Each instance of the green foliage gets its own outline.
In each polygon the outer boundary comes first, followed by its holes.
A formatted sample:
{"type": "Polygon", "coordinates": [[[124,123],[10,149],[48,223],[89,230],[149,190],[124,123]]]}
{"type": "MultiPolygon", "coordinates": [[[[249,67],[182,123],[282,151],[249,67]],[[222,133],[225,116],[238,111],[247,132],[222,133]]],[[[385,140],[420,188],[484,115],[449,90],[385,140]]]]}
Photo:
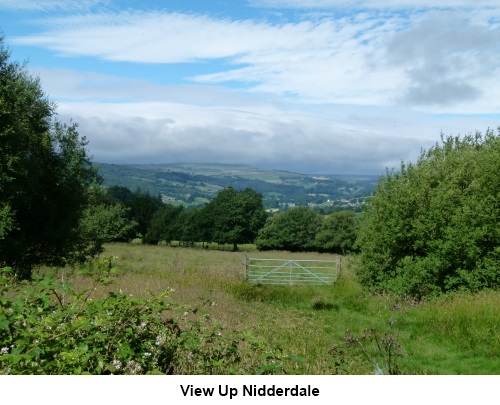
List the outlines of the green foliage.
{"type": "Polygon", "coordinates": [[[316,236],[316,243],[319,250],[323,251],[346,254],[344,252],[353,250],[353,248],[357,234],[357,229],[356,214],[352,211],[335,211],[327,217],[323,222],[321,228],[316,236]]]}
{"type": "Polygon", "coordinates": [[[198,241],[205,241],[211,238],[208,236],[209,230],[204,228],[203,223],[203,209],[195,208],[185,210],[181,211],[177,220],[176,239],[185,244],[192,246],[198,241]]]}
{"type": "Polygon", "coordinates": [[[131,200],[125,203],[126,206],[130,208],[130,214],[132,219],[137,223],[136,230],[138,236],[143,237],[147,232],[154,215],[163,205],[161,199],[158,197],[154,197],[148,194],[137,192],[131,200]]]}
{"type": "Polygon", "coordinates": [[[322,225],[323,217],[307,207],[295,207],[285,212],[277,214],[268,218],[264,227],[260,230],[255,243],[259,250],[286,250],[294,252],[316,250],[315,238],[322,225]]]}
{"type": "Polygon", "coordinates": [[[107,193],[111,199],[115,200],[123,204],[127,204],[131,202],[136,196],[136,193],[133,192],[129,189],[125,187],[116,186],[112,186],[107,188],[107,193]]]}
{"type": "Polygon", "coordinates": [[[0,265],[13,266],[19,278],[30,278],[33,266],[44,264],[62,264],[74,258],[75,249],[81,242],[77,231],[78,223],[87,203],[86,190],[90,184],[99,180],[96,170],[90,162],[85,149],[86,141],[78,136],[76,124],[61,124],[54,119],[54,105],[48,101],[37,78],[30,76],[22,65],[9,61],[10,53],[3,47],[3,38],[0,37],[0,154],[2,158],[0,162],[0,265]]]}
{"type": "Polygon", "coordinates": [[[115,204],[106,202],[106,195],[103,189],[97,186],[90,188],[89,192],[90,196],[90,201],[89,205],[83,212],[82,218],[80,219],[78,231],[81,240],[79,254],[82,261],[88,258],[93,258],[103,252],[103,244],[112,241],[119,240],[130,234],[137,224],[135,221],[129,219],[128,216],[130,209],[119,203],[115,204]]]}
{"type": "Polygon", "coordinates": [[[160,196],[153,196],[147,192],[145,193],[138,189],[134,192],[125,187],[119,186],[106,187],[106,196],[100,199],[107,205],[115,205],[120,204],[127,208],[126,215],[136,225],[120,236],[121,241],[126,241],[138,237],[143,238],[146,243],[155,244],[166,235],[162,235],[163,227],[161,218],[164,217],[164,205],[160,196]],[[149,236],[145,235],[149,232],[149,236]]]}
{"type": "Polygon", "coordinates": [[[153,215],[146,233],[143,242],[149,244],[158,244],[158,242],[163,241],[169,243],[176,238],[176,234],[177,220],[183,209],[182,207],[176,207],[170,204],[167,204],[157,210],[153,215]]]}
{"type": "Polygon", "coordinates": [[[399,172],[387,172],[385,177],[381,179],[367,206],[358,244],[362,251],[362,265],[357,276],[365,286],[378,291],[389,291],[416,296],[424,296],[457,290],[476,291],[486,288],[498,288],[500,279],[500,223],[500,136],[489,130],[483,136],[479,133],[461,138],[455,137],[442,138],[442,144],[422,152],[416,164],[402,164],[399,172]]]}
{"type": "Polygon", "coordinates": [[[0,240],[4,238],[12,228],[13,224],[13,220],[11,211],[10,206],[6,205],[5,205],[0,208],[0,240]]]}
{"type": "Polygon", "coordinates": [[[113,265],[113,258],[103,258],[95,262],[90,273],[94,279],[90,287],[82,291],[76,291],[71,284],[56,281],[53,276],[34,276],[32,281],[17,282],[11,268],[5,268],[0,271],[0,374],[190,374],[287,373],[285,363],[291,364],[294,360],[270,347],[249,333],[239,334],[226,333],[219,324],[212,322],[209,314],[202,310],[182,307],[168,300],[170,290],[147,299],[137,298],[127,295],[123,291],[111,292],[103,299],[92,299],[91,295],[98,286],[109,286],[116,271],[113,265]],[[199,319],[186,320],[186,316],[199,313],[199,319]]]}
{"type": "Polygon", "coordinates": [[[220,192],[204,209],[202,215],[210,222],[211,236],[211,241],[221,244],[229,244],[233,245],[233,250],[237,250],[237,245],[244,243],[252,243],[266,220],[266,215],[263,204],[262,195],[251,189],[246,189],[242,191],[238,191],[229,186],[220,192]]]}
{"type": "Polygon", "coordinates": [[[149,301],[127,297],[123,292],[111,293],[104,300],[91,300],[90,295],[97,284],[110,284],[110,274],[114,272],[109,260],[102,260],[94,266],[94,271],[100,271],[100,276],[88,290],[76,292],[69,285],[55,281],[53,277],[33,277],[33,281],[16,284],[9,272],[4,270],[1,281],[2,293],[13,298],[3,298],[1,302],[3,318],[0,331],[0,343],[3,353],[0,357],[0,371],[9,374],[122,374],[143,374],[164,367],[170,355],[171,342],[176,336],[165,332],[159,315],[164,311],[171,309],[172,305],[165,300],[168,292],[149,301]]]}

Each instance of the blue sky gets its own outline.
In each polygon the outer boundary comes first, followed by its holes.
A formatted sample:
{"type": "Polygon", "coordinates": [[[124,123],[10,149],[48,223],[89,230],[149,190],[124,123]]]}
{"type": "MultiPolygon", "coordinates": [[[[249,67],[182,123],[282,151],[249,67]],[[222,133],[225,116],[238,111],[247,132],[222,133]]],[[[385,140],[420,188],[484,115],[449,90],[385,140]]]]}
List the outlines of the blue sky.
{"type": "Polygon", "coordinates": [[[310,173],[382,173],[386,167],[398,167],[401,160],[415,160],[422,148],[428,148],[440,140],[440,133],[460,135],[500,126],[500,3],[496,0],[391,0],[241,0],[165,0],[161,1],[107,0],[0,0],[0,28],[14,60],[27,61],[29,70],[38,76],[50,99],[57,102],[59,120],[79,122],[79,132],[89,140],[88,148],[96,161],[115,163],[151,163],[192,162],[245,163],[262,167],[310,173]]]}

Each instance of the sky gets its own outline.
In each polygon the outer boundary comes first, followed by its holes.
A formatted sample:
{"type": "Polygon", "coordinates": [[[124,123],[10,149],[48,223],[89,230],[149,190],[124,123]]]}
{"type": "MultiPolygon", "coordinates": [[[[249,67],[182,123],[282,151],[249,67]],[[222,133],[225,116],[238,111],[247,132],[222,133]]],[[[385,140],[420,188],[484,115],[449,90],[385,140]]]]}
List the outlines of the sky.
{"type": "Polygon", "coordinates": [[[0,0],[0,27],[13,60],[26,61],[28,70],[39,78],[48,97],[57,104],[58,120],[79,123],[79,133],[90,141],[87,147],[95,162],[116,163],[233,163],[313,174],[383,174],[386,168],[398,168],[401,161],[415,161],[422,150],[431,148],[444,135],[459,136],[500,127],[500,1],[494,0],[238,0],[0,0]]]}

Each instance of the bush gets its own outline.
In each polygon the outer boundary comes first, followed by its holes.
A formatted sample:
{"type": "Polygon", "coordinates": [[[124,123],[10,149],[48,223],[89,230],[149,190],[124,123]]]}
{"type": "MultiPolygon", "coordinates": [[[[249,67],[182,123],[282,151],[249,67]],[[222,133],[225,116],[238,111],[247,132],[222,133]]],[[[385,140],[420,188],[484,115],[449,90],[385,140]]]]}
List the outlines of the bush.
{"type": "Polygon", "coordinates": [[[427,152],[423,150],[416,164],[402,164],[399,172],[388,172],[379,182],[373,196],[368,202],[362,227],[357,243],[361,250],[362,265],[358,272],[359,279],[366,286],[375,291],[389,291],[417,296],[427,296],[449,291],[476,291],[487,288],[497,288],[499,284],[500,254],[500,229],[497,224],[500,214],[500,136],[488,130],[484,136],[479,133],[462,138],[456,137],[442,138],[442,145],[437,144],[427,152]]]}
{"type": "Polygon", "coordinates": [[[319,231],[316,236],[316,242],[318,250],[320,251],[345,254],[346,252],[354,250],[353,249],[356,238],[357,227],[356,214],[352,211],[343,210],[341,211],[336,211],[326,217],[319,231]]]}
{"type": "Polygon", "coordinates": [[[11,268],[0,269],[0,374],[227,374],[256,374],[287,373],[285,364],[294,361],[249,333],[243,334],[225,332],[220,325],[211,321],[210,315],[199,309],[189,309],[168,301],[169,291],[149,299],[136,298],[121,292],[109,292],[104,299],[92,299],[91,294],[98,285],[107,287],[115,270],[112,266],[112,258],[104,258],[93,264],[91,272],[100,274],[86,291],[76,292],[70,284],[56,281],[53,276],[34,276],[32,281],[17,282],[11,268]]]}
{"type": "Polygon", "coordinates": [[[264,227],[260,229],[255,243],[258,250],[264,251],[269,250],[286,250],[294,252],[305,251],[312,251],[316,250],[316,244],[315,239],[317,234],[321,228],[323,220],[321,216],[308,207],[295,207],[285,212],[276,214],[268,218],[264,227]]]}

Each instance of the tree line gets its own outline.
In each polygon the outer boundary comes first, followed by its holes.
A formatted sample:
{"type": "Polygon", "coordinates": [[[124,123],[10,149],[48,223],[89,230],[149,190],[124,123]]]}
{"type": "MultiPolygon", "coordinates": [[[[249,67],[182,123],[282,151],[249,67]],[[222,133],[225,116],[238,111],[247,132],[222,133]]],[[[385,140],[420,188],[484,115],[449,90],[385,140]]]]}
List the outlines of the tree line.
{"type": "Polygon", "coordinates": [[[322,215],[307,207],[296,207],[270,216],[264,208],[262,195],[249,188],[239,191],[231,187],[221,190],[214,199],[203,207],[187,209],[180,205],[162,204],[160,198],[139,191],[133,192],[123,187],[113,186],[106,189],[107,203],[113,205],[122,205],[131,226],[128,233],[122,233],[117,241],[140,237],[145,244],[170,243],[174,241],[185,246],[193,246],[196,242],[231,245],[234,250],[238,250],[238,245],[242,244],[255,243],[259,250],[315,251],[344,253],[353,249],[358,221],[353,211],[339,211],[327,216],[322,215]]]}
{"type": "Polygon", "coordinates": [[[267,217],[262,200],[262,195],[249,188],[239,191],[231,187],[221,190],[216,197],[202,208],[193,208],[185,209],[182,205],[165,204],[161,202],[161,198],[139,192],[133,192],[124,187],[113,186],[107,189],[108,203],[116,205],[123,205],[126,209],[129,220],[134,224],[128,237],[140,237],[145,244],[170,243],[174,240],[186,245],[191,245],[197,242],[212,242],[232,245],[234,250],[238,249],[238,244],[253,242],[258,231],[267,217]]]}

